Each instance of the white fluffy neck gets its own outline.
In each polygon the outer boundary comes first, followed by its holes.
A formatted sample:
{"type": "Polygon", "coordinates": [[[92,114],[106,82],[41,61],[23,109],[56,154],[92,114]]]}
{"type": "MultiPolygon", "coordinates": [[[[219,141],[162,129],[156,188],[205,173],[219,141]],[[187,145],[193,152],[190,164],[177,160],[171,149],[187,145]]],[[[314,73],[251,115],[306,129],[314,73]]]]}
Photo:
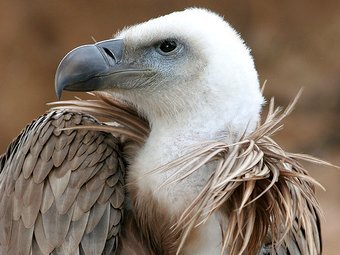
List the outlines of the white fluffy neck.
{"type": "Polygon", "coordinates": [[[192,147],[204,142],[211,140],[222,139],[227,142],[232,142],[235,138],[235,132],[231,130],[231,127],[226,119],[226,117],[210,108],[206,108],[193,113],[183,113],[182,117],[173,122],[172,122],[167,119],[163,119],[153,123],[150,135],[144,147],[140,152],[140,157],[147,157],[147,161],[149,162],[149,170],[151,170],[169,162],[174,159],[175,159],[194,148],[192,147]],[[150,154],[152,158],[150,160],[150,154]]]}
{"type": "MultiPolygon", "coordinates": [[[[183,155],[188,152],[196,145],[202,142],[214,139],[220,139],[223,135],[225,140],[231,142],[235,139],[232,132],[223,133],[226,129],[228,124],[223,116],[212,109],[206,108],[189,116],[183,116],[182,121],[170,122],[166,120],[153,123],[151,133],[144,146],[139,152],[130,170],[133,179],[138,180],[138,184],[140,194],[149,194],[144,191],[151,191],[155,199],[161,203],[161,208],[165,206],[170,215],[178,216],[183,212],[202,189],[206,183],[214,168],[210,167],[203,168],[199,171],[180,182],[173,185],[168,185],[158,189],[173,173],[173,171],[164,171],[149,175],[147,173],[183,155]]],[[[195,230],[194,238],[192,238],[190,243],[184,247],[183,254],[187,255],[192,254],[221,254],[222,235],[220,231],[220,225],[222,221],[215,215],[211,217],[208,223],[195,230]]]]}

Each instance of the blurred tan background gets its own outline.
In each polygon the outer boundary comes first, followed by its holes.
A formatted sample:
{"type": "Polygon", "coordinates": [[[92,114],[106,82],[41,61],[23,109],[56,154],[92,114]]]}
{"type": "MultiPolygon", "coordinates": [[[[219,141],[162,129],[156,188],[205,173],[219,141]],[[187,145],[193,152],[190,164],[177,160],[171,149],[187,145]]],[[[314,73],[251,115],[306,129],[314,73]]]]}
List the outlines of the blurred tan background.
{"type": "MultiPolygon", "coordinates": [[[[245,0],[217,1],[165,1],[147,0],[143,1],[123,0],[104,0],[100,1],[80,0],[69,1],[51,0],[47,1],[41,0],[0,0],[0,153],[4,152],[7,146],[26,124],[49,108],[46,103],[55,100],[54,91],[54,73],[61,58],[70,50],[79,45],[93,42],[91,36],[98,40],[109,38],[120,28],[177,10],[192,6],[199,6],[211,9],[223,15],[241,34],[253,51],[261,82],[267,80],[266,97],[275,96],[278,104],[286,105],[296,93],[300,87],[304,87],[304,92],[295,112],[286,122],[285,130],[277,136],[277,140],[291,151],[308,153],[339,164],[340,149],[339,140],[340,122],[340,0],[316,1],[312,0],[298,1],[249,1],[245,0]]],[[[311,166],[311,174],[324,185],[327,191],[317,190],[325,215],[323,226],[324,244],[324,255],[340,254],[340,171],[328,168],[311,166]]],[[[75,94],[65,93],[63,99],[70,98],[75,94]]]]}

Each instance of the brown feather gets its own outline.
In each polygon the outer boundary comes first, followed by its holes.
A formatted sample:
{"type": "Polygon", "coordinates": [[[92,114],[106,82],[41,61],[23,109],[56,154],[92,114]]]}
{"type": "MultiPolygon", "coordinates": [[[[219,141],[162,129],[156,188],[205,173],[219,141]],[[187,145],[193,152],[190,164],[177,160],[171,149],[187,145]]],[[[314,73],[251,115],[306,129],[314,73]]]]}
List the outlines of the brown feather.
{"type": "Polygon", "coordinates": [[[28,125],[0,158],[0,254],[77,254],[81,251],[93,251],[100,255],[103,251],[107,254],[116,251],[122,218],[121,213],[125,197],[123,183],[125,165],[120,164],[121,158],[119,140],[111,135],[103,132],[87,130],[63,130],[78,125],[102,125],[89,115],[61,110],[47,113],[28,125]],[[116,182],[108,181],[112,176],[116,178],[116,182]],[[111,200],[118,201],[112,204],[111,200]],[[91,245],[87,243],[91,239],[91,245]]]}

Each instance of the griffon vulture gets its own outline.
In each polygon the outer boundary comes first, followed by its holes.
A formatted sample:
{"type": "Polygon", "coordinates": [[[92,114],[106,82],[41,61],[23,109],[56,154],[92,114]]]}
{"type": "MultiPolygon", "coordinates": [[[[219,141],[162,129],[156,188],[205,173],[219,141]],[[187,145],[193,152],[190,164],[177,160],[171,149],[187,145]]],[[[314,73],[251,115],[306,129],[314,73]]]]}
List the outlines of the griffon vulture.
{"type": "Polygon", "coordinates": [[[51,110],[28,125],[12,143],[0,160],[0,254],[126,254],[182,254],[186,255],[213,254],[321,254],[321,245],[319,218],[320,211],[314,193],[315,182],[296,159],[323,163],[311,157],[285,152],[269,137],[281,127],[281,121],[292,109],[294,103],[282,111],[271,101],[267,117],[261,125],[259,116],[264,101],[259,84],[258,77],[250,52],[237,32],[218,15],[207,10],[193,8],[163,16],[122,30],[112,39],[76,48],[66,55],[58,67],[55,80],[56,93],[59,98],[63,90],[76,91],[94,91],[96,100],[78,100],[55,103],[51,110]]]}

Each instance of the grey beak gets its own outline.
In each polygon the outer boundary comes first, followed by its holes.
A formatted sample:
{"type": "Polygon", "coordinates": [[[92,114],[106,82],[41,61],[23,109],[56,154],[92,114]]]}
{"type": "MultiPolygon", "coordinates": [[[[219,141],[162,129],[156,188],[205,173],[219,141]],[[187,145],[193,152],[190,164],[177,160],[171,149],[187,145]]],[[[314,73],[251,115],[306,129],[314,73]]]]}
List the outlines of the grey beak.
{"type": "Polygon", "coordinates": [[[106,84],[101,78],[109,75],[118,71],[119,62],[121,62],[124,49],[124,44],[122,39],[113,39],[111,40],[107,40],[91,45],[86,45],[76,48],[68,53],[61,61],[57,69],[55,77],[55,91],[58,98],[59,99],[63,90],[76,91],[93,91],[103,89],[106,84]]]}
{"type": "Polygon", "coordinates": [[[130,57],[130,62],[124,61],[124,43],[123,39],[110,39],[91,45],[87,45],[81,46],[69,52],[61,61],[57,69],[55,77],[55,91],[59,100],[63,90],[74,91],[99,91],[117,89],[132,89],[144,86],[150,82],[150,78],[157,73],[146,64],[143,64],[143,59],[133,59],[130,57]]]}

